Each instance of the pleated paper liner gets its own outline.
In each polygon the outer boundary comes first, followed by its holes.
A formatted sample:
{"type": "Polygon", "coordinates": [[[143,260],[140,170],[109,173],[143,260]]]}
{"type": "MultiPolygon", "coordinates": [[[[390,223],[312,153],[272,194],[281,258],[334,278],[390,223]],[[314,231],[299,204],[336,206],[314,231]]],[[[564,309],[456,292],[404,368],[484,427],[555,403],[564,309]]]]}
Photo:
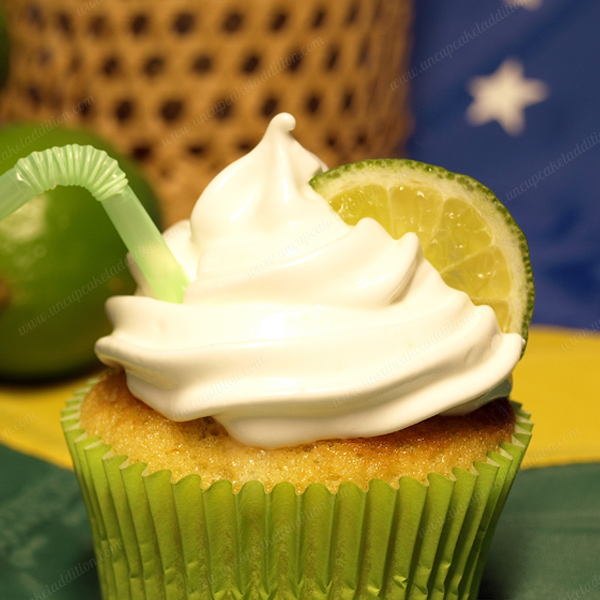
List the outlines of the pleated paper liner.
{"type": "Polygon", "coordinates": [[[109,446],[79,428],[80,405],[95,381],[67,402],[62,423],[91,523],[103,599],[108,600],[190,599],[240,600],[411,599],[476,599],[484,565],[498,518],[531,437],[530,415],[513,402],[517,422],[511,443],[502,443],[500,453],[489,452],[487,462],[474,462],[473,472],[455,468],[453,479],[430,473],[427,486],[409,477],[401,478],[397,489],[380,480],[372,480],[366,493],[353,483],[342,483],[335,495],[322,484],[312,484],[300,495],[291,483],[280,483],[268,494],[260,482],[249,482],[236,494],[229,481],[222,480],[203,490],[200,476],[192,474],[173,484],[169,470],[147,474],[145,463],[128,464],[127,456],[114,456],[109,446]]]}

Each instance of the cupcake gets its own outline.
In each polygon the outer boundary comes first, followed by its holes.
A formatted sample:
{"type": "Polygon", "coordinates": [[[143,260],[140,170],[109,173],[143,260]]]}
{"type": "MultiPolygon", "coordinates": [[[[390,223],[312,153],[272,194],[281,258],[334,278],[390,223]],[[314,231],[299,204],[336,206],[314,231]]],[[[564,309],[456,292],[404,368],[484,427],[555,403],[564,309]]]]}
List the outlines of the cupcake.
{"type": "Polygon", "coordinates": [[[493,531],[530,437],[529,416],[507,400],[511,373],[525,344],[519,333],[502,333],[492,308],[473,305],[467,295],[450,288],[425,258],[415,234],[394,241],[377,222],[365,218],[354,227],[347,226],[307,182],[325,166],[290,137],[295,121],[287,114],[274,118],[260,145],[224,171],[205,189],[188,222],[177,223],[164,237],[191,280],[182,305],[158,301],[141,274],[133,269],[140,288],[136,296],[111,298],[106,307],[115,332],[97,343],[97,356],[113,370],[76,395],[65,410],[63,424],[92,525],[104,598],[475,598],[493,531]]]}

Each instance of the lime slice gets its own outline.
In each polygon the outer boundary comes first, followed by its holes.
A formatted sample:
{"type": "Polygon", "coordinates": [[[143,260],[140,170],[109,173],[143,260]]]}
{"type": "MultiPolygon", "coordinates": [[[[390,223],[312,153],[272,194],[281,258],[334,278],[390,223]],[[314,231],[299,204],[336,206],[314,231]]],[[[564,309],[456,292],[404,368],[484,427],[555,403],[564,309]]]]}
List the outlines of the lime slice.
{"type": "Polygon", "coordinates": [[[364,160],[335,168],[313,178],[309,184],[324,197],[348,224],[355,225],[361,218],[370,217],[378,221],[396,239],[408,232],[414,232],[420,239],[425,256],[438,271],[449,286],[467,293],[475,305],[490,305],[495,311],[501,328],[504,332],[519,333],[526,339],[533,310],[534,290],[532,271],[526,239],[508,211],[490,190],[471,178],[449,172],[441,168],[410,160],[396,159],[364,160]]]}

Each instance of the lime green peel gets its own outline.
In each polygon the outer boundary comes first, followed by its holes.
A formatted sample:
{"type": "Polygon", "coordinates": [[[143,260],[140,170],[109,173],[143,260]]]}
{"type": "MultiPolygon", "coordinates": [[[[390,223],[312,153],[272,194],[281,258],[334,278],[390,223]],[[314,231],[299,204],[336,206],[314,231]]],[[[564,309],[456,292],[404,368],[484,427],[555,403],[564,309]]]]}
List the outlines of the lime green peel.
{"type": "Polygon", "coordinates": [[[103,206],[117,231],[159,300],[181,304],[185,290],[189,283],[189,278],[166,244],[161,234],[129,185],[126,177],[116,161],[102,151],[90,146],[68,145],[33,153],[19,160],[15,166],[0,177],[0,221],[11,214],[36,196],[57,186],[80,186],[88,190],[103,206]]]}

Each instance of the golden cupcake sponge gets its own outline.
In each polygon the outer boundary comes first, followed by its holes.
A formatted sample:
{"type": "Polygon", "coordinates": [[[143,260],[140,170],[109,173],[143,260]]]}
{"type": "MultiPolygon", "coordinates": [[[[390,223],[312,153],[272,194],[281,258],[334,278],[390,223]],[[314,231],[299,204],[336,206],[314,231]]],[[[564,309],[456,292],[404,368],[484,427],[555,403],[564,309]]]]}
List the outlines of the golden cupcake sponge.
{"type": "Polygon", "coordinates": [[[193,472],[201,475],[204,488],[221,479],[230,479],[236,492],[248,481],[258,480],[268,492],[279,482],[290,481],[300,493],[311,483],[320,482],[334,492],[343,481],[352,481],[365,491],[371,479],[382,479],[397,488],[399,477],[409,476],[425,483],[428,473],[439,473],[449,477],[454,468],[472,469],[473,461],[485,461],[488,451],[498,451],[500,442],[510,441],[516,418],[507,400],[494,401],[467,415],[458,417],[437,416],[405,429],[378,437],[341,440],[325,440],[303,445],[270,450],[246,446],[231,438],[223,427],[210,417],[181,423],[170,421],[134,397],[127,388],[123,371],[111,371],[88,393],[81,410],[81,426],[92,436],[99,435],[105,443],[112,446],[114,454],[128,456],[131,462],[145,462],[151,473],[163,469],[172,470],[174,482],[193,472]]]}

